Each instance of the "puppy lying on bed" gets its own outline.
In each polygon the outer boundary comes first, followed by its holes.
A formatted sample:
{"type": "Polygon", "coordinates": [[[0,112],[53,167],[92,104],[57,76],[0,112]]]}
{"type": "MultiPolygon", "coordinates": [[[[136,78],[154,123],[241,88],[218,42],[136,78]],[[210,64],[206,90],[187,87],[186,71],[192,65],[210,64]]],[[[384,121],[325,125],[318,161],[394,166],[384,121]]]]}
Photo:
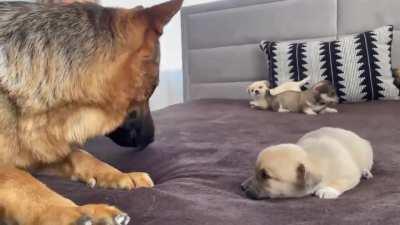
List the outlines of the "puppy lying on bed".
{"type": "Polygon", "coordinates": [[[242,189],[249,198],[256,199],[294,197],[302,197],[307,195],[314,194],[322,199],[334,199],[339,197],[342,193],[355,187],[360,181],[362,177],[367,179],[372,178],[371,170],[373,163],[373,150],[371,144],[354,133],[343,129],[326,127],[309,133],[304,136],[295,144],[284,144],[270,147],[261,152],[258,158],[254,175],[242,184],[242,189]]]}
{"type": "Polygon", "coordinates": [[[297,82],[286,82],[273,89],[270,89],[270,85],[268,81],[264,80],[265,81],[258,81],[251,84],[247,89],[248,92],[252,99],[253,100],[249,103],[252,108],[263,109],[265,110],[269,108],[268,102],[267,102],[265,97],[266,97],[268,90],[270,94],[274,96],[286,91],[288,91],[301,92],[301,88],[306,84],[308,83],[310,78],[309,77],[297,82]]]}
{"type": "Polygon", "coordinates": [[[273,111],[280,112],[302,112],[309,115],[316,115],[319,113],[337,113],[338,111],[331,107],[336,104],[337,104],[338,100],[335,89],[332,84],[328,81],[321,81],[316,84],[310,89],[305,91],[300,92],[292,91],[285,91],[275,96],[267,92],[265,97],[267,104],[273,111]]]}

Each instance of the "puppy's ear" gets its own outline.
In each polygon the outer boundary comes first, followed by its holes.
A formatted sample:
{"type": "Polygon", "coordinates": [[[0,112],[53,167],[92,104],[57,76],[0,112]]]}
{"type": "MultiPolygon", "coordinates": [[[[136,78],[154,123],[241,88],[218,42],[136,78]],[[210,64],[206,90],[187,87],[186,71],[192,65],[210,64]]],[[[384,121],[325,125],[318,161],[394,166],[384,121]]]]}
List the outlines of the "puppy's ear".
{"type": "Polygon", "coordinates": [[[262,82],[267,86],[265,87],[270,88],[270,84],[269,81],[266,80],[262,82]]]}
{"type": "Polygon", "coordinates": [[[313,91],[316,92],[320,92],[323,87],[325,87],[325,86],[330,84],[330,82],[325,80],[324,80],[322,81],[321,81],[315,84],[312,88],[313,91]]]}
{"type": "Polygon", "coordinates": [[[301,190],[309,189],[316,186],[317,184],[321,182],[321,178],[320,176],[315,174],[308,170],[304,164],[300,164],[297,168],[297,187],[301,190]]]}
{"type": "Polygon", "coordinates": [[[150,8],[146,9],[147,14],[149,15],[151,24],[160,35],[163,33],[163,29],[164,27],[180,9],[182,7],[183,1],[184,0],[171,0],[169,1],[159,5],[154,6],[150,8]]]}
{"type": "Polygon", "coordinates": [[[301,179],[304,179],[305,178],[306,170],[304,164],[300,164],[297,168],[297,177],[301,179]]]}

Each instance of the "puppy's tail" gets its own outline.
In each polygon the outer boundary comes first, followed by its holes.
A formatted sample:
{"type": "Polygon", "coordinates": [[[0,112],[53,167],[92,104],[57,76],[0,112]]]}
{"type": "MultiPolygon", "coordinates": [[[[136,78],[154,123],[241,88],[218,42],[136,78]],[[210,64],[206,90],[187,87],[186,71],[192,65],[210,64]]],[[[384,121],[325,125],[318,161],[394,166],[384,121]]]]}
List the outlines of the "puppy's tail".
{"type": "Polygon", "coordinates": [[[307,77],[300,81],[298,81],[299,87],[302,87],[310,82],[311,78],[309,75],[308,77],[307,77]]]}

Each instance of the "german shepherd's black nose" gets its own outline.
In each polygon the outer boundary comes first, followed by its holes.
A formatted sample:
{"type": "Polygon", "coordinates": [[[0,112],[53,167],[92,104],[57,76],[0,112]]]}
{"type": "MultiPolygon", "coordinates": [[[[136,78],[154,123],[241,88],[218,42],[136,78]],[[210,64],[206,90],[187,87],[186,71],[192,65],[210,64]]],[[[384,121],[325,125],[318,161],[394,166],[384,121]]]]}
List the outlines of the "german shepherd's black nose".
{"type": "Polygon", "coordinates": [[[113,140],[117,144],[124,147],[133,147],[140,151],[146,148],[150,144],[154,141],[154,125],[153,120],[151,114],[149,110],[145,110],[145,112],[141,111],[134,111],[129,114],[122,125],[115,130],[109,134],[107,136],[113,140]]]}

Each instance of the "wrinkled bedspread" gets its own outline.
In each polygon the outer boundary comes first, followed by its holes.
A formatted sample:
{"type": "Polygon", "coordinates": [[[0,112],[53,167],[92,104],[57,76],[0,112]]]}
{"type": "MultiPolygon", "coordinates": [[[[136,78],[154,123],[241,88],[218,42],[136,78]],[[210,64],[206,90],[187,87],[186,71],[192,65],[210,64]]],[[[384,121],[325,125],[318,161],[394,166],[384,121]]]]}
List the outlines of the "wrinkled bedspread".
{"type": "Polygon", "coordinates": [[[124,171],[145,171],[150,173],[157,184],[154,189],[140,189],[133,191],[91,189],[82,184],[61,179],[42,176],[40,179],[59,192],[80,204],[91,203],[112,203],[127,212],[134,218],[131,224],[144,225],[324,225],[381,225],[400,225],[400,102],[381,102],[343,105],[339,106],[340,113],[313,117],[300,114],[283,114],[249,109],[247,101],[219,100],[202,100],[170,107],[153,114],[157,128],[156,141],[142,153],[118,147],[105,137],[97,138],[87,144],[87,149],[101,159],[124,171]],[[270,145],[286,142],[294,142],[307,132],[324,126],[332,126],[350,129],[372,142],[375,152],[374,179],[362,182],[358,187],[346,193],[338,200],[320,200],[314,197],[308,197],[300,199],[254,201],[246,199],[240,188],[240,184],[253,170],[253,165],[259,151],[270,145]]]}

